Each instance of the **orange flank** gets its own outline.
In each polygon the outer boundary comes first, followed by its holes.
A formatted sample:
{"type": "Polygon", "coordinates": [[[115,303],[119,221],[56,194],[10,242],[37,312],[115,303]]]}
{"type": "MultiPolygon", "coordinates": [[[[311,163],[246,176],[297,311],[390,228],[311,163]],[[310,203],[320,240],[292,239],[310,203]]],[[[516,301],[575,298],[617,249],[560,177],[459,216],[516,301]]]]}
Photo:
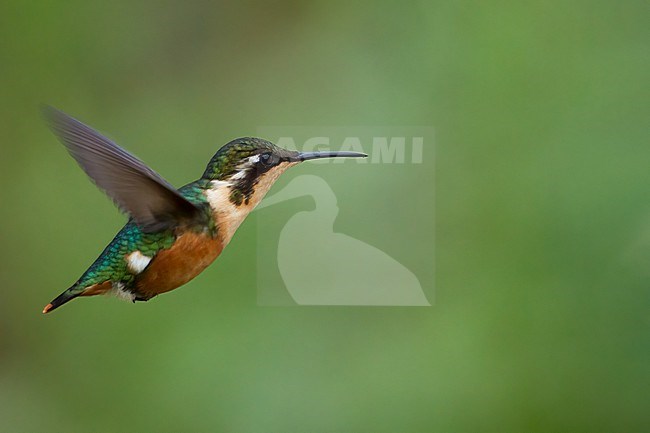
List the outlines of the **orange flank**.
{"type": "Polygon", "coordinates": [[[104,294],[112,289],[112,284],[109,280],[99,284],[95,284],[88,287],[78,296],[92,296],[104,294]]]}
{"type": "Polygon", "coordinates": [[[138,294],[148,299],[162,293],[170,291],[190,281],[200,273],[217,258],[223,249],[223,244],[218,237],[212,237],[207,234],[188,231],[178,236],[171,248],[159,252],[143,272],[136,277],[135,288],[138,294]]]}

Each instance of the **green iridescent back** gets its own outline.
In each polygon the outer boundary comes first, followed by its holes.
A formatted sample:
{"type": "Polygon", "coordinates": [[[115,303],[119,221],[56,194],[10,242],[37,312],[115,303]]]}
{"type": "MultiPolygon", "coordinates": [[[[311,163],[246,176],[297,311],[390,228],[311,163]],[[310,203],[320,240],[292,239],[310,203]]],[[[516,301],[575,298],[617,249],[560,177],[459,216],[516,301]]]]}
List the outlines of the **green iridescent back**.
{"type": "MultiPolygon", "coordinates": [[[[127,267],[125,256],[137,250],[144,255],[151,257],[160,251],[171,247],[176,239],[173,230],[168,230],[160,232],[148,233],[141,230],[133,221],[130,221],[123,227],[95,261],[82,276],[76,284],[80,291],[89,286],[109,281],[122,283],[127,289],[133,282],[135,277],[127,267]]],[[[204,191],[208,185],[208,181],[201,179],[179,188],[180,194],[193,203],[204,207],[209,218],[210,224],[209,230],[216,230],[211,214],[205,198],[204,191]]],[[[197,229],[204,229],[204,227],[197,227],[197,229]]]]}

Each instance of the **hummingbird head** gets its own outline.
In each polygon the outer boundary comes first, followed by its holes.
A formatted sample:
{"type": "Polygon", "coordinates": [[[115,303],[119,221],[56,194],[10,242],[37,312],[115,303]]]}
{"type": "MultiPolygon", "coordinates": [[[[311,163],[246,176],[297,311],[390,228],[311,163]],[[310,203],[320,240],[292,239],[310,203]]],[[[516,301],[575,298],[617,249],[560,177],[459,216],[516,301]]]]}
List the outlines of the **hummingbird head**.
{"type": "Polygon", "coordinates": [[[209,163],[202,177],[210,183],[206,195],[215,215],[217,222],[220,226],[227,226],[228,239],[244,218],[261,200],[281,174],[290,167],[307,160],[322,158],[345,157],[367,157],[364,153],[342,151],[306,152],[293,151],[281,148],[266,140],[255,138],[247,137],[233,140],[222,147],[213,157],[209,163]]]}
{"type": "Polygon", "coordinates": [[[233,140],[220,148],[210,161],[202,178],[213,180],[226,181],[232,180],[233,176],[239,175],[239,179],[247,178],[252,179],[267,172],[273,168],[287,162],[297,153],[280,148],[268,141],[257,138],[246,137],[233,140]]]}

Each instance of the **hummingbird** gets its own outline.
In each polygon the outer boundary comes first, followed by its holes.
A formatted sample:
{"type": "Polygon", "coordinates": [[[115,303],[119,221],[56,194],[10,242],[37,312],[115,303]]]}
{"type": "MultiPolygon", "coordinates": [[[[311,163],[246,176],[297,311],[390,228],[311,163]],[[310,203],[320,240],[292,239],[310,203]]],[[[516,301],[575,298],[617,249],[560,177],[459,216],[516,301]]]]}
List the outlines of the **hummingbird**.
{"type": "Polygon", "coordinates": [[[200,178],[177,189],[139,159],[89,126],[55,108],[43,107],[43,113],[51,129],[92,181],[112,199],[119,209],[129,217],[128,221],[98,257],[74,284],[45,306],[42,313],[47,313],[78,297],[112,294],[129,301],[147,301],[160,294],[176,289],[193,279],[217,258],[230,241],[243,220],[260,202],[281,174],[289,168],[302,162],[319,158],[366,157],[365,153],[342,151],[301,152],[281,148],[264,139],[251,137],[238,138],[222,146],[211,159],[200,178]]]}

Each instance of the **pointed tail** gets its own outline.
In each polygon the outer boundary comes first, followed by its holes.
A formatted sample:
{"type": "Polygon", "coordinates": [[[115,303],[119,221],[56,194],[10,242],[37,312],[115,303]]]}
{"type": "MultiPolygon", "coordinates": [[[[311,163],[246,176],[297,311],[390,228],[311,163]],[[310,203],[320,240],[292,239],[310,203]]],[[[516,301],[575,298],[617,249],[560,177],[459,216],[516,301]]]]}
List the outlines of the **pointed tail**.
{"type": "Polygon", "coordinates": [[[75,285],[74,285],[62,293],[47,305],[45,307],[42,312],[45,314],[55,309],[82,294],[83,290],[79,290],[79,288],[75,285]]]}

